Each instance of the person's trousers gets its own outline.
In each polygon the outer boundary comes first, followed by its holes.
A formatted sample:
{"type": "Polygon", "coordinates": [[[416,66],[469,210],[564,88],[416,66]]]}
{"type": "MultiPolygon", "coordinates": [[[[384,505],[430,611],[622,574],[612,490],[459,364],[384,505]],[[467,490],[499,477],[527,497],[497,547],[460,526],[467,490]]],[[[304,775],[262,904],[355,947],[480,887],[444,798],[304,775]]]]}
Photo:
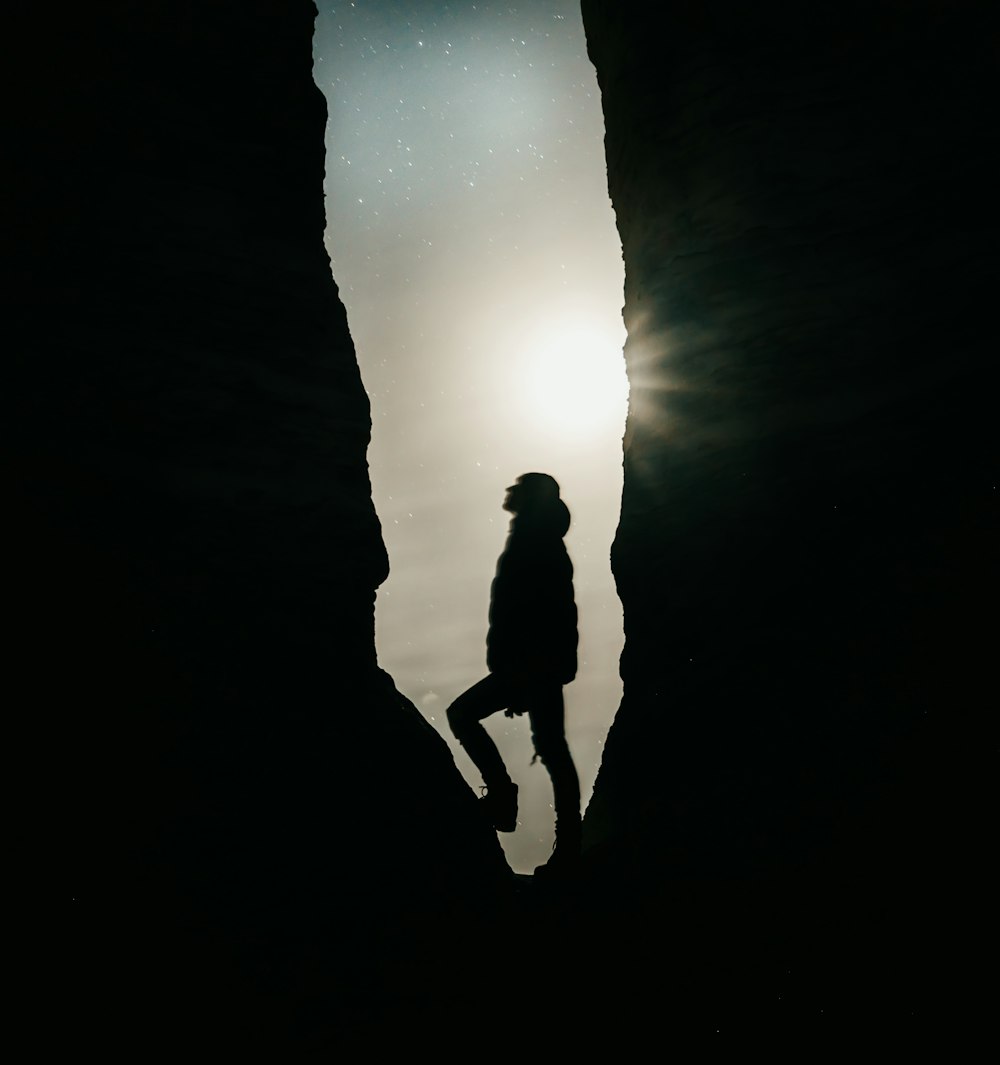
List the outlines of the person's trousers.
{"type": "Polygon", "coordinates": [[[487,787],[501,788],[512,783],[497,747],[481,723],[486,717],[505,709],[528,714],[535,752],[547,769],[552,782],[556,815],[569,820],[580,817],[580,792],[578,778],[565,735],[563,687],[559,682],[520,685],[492,672],[467,690],[448,707],[447,716],[452,731],[480,772],[487,787]]]}

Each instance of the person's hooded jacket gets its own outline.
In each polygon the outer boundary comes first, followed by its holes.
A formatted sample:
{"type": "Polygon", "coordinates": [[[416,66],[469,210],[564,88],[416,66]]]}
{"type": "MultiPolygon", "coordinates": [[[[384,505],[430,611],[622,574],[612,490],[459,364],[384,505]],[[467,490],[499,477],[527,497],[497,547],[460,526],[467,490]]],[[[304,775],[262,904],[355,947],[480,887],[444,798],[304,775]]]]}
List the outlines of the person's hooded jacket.
{"type": "Polygon", "coordinates": [[[519,680],[557,681],[562,684],[570,683],[576,675],[578,638],[577,613],[573,589],[573,567],[562,539],[569,528],[569,511],[561,500],[557,499],[542,510],[518,514],[513,520],[504,552],[499,559],[491,590],[487,644],[487,665],[490,671],[519,680]]]}

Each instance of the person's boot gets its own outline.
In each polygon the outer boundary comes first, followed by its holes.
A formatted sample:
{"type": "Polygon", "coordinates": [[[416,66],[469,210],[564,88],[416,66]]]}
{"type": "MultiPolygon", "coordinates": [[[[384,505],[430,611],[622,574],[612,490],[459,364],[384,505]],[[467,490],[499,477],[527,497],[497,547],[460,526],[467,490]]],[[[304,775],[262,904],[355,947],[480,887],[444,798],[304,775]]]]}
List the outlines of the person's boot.
{"type": "Polygon", "coordinates": [[[534,875],[542,879],[553,879],[572,876],[578,871],[580,860],[582,836],[581,820],[578,815],[576,818],[564,818],[557,820],[555,845],[552,853],[547,862],[534,870],[534,875]]]}
{"type": "Polygon", "coordinates": [[[488,821],[497,831],[514,832],[517,826],[518,796],[518,786],[509,780],[505,783],[495,784],[484,787],[479,802],[480,807],[484,812],[488,821]]]}

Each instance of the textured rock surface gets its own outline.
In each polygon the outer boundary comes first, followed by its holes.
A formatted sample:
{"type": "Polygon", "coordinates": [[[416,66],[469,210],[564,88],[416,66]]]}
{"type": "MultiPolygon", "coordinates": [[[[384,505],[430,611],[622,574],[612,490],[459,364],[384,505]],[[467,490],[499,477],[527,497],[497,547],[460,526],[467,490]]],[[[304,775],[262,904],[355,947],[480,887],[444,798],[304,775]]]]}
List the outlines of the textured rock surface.
{"type": "Polygon", "coordinates": [[[585,827],[610,879],[659,891],[679,877],[779,876],[773,898],[800,895],[797,914],[832,903],[846,952],[873,933],[872,914],[884,910],[886,942],[910,943],[902,956],[881,944],[886,965],[922,953],[943,928],[926,918],[970,873],[987,777],[968,736],[982,710],[994,623],[997,445],[990,275],[995,224],[996,136],[986,105],[995,94],[995,42],[986,5],[816,4],[797,14],[780,4],[582,2],[589,47],[603,92],[610,190],[624,247],[631,407],[626,436],[623,512],[612,560],[625,610],[624,701],[609,738],[585,827]]]}
{"type": "Polygon", "coordinates": [[[66,982],[82,1022],[124,1039],[129,1030],[189,1032],[204,1015],[248,1038],[269,1013],[254,1006],[323,992],[327,1017],[367,988],[387,1002],[399,989],[380,987],[396,944],[463,913],[458,894],[471,876],[487,896],[511,875],[443,741],[375,666],[373,593],[388,571],[367,474],[368,405],[323,242],[324,101],[312,78],[312,3],[255,3],[46,5],[35,24],[17,27],[16,151],[16,318],[8,323],[8,429],[17,466],[7,492],[17,518],[12,606],[18,637],[15,666],[41,765],[24,793],[34,809],[53,801],[43,851],[60,856],[53,886],[74,919],[66,982]]]}

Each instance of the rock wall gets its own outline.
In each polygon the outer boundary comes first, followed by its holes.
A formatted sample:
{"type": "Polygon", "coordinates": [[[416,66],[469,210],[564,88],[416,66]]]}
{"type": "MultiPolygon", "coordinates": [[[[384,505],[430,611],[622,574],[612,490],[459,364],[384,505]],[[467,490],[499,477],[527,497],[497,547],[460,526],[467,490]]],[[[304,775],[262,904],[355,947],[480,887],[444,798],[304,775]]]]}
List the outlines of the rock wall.
{"type": "Polygon", "coordinates": [[[57,912],[70,909],[69,932],[57,948],[75,996],[75,1021],[117,1035],[170,1028],[179,1039],[204,1017],[249,1039],[279,1001],[294,999],[310,970],[332,1016],[345,994],[378,989],[399,941],[456,920],[466,879],[474,877],[484,898],[507,886],[510,872],[445,744],[377,667],[373,631],[374,594],[388,569],[367,475],[368,406],[324,244],[325,101],[312,79],[312,2],[108,3],[95,10],[61,3],[21,13],[9,32],[20,52],[11,62],[15,171],[8,230],[14,232],[13,316],[8,319],[6,429],[14,467],[8,486],[14,521],[10,607],[16,633],[13,680],[36,765],[22,792],[47,861],[56,855],[57,912]]]}
{"type": "Polygon", "coordinates": [[[631,404],[625,440],[625,497],[612,561],[625,611],[624,693],[585,822],[591,846],[612,877],[662,888],[677,877],[760,874],[806,868],[836,896],[840,884],[909,900],[895,916],[901,926],[974,859],[987,775],[976,754],[994,622],[997,446],[990,259],[996,234],[996,131],[986,103],[995,95],[995,38],[987,4],[816,4],[797,12],[782,4],[582,2],[588,45],[603,95],[609,185],[624,249],[631,404]]]}

